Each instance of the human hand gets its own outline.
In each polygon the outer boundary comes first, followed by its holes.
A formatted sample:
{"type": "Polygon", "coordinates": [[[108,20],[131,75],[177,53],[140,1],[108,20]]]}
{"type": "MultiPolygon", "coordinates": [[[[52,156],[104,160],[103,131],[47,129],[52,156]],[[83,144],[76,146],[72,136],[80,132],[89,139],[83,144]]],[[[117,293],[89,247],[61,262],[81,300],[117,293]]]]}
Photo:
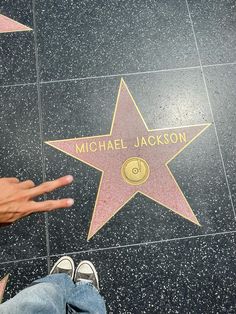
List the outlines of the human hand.
{"type": "Polygon", "coordinates": [[[58,188],[65,186],[69,184],[73,181],[73,177],[69,175],[57,179],[52,181],[45,182],[37,186],[30,180],[25,181],[21,182],[16,178],[0,178],[0,224],[8,224],[14,222],[19,219],[26,216],[36,212],[48,212],[56,209],[63,208],[71,207],[75,201],[69,198],[65,199],[41,201],[41,202],[34,201],[35,198],[45,193],[51,192],[58,188]]]}

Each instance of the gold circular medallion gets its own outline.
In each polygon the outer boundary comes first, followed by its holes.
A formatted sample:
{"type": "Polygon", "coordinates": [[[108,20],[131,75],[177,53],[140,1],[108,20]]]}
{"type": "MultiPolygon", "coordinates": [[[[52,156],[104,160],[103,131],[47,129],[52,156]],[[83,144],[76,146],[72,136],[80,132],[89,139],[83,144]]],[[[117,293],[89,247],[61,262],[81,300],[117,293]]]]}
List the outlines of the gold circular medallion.
{"type": "Polygon", "coordinates": [[[148,179],[149,175],[150,172],[148,163],[143,159],[139,157],[131,157],[126,160],[123,164],[121,168],[121,173],[123,178],[128,184],[133,185],[140,185],[144,183],[148,179]]]}

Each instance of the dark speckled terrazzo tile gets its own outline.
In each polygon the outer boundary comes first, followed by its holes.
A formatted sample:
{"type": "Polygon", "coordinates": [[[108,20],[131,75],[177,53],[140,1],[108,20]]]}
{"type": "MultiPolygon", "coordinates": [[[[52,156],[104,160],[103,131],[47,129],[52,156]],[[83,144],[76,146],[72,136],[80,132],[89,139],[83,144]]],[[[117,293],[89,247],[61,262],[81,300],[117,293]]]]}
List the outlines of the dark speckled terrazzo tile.
{"type": "MultiPolygon", "coordinates": [[[[0,131],[1,143],[0,158],[1,162],[0,173],[0,177],[17,177],[22,180],[31,179],[37,184],[42,181],[42,173],[40,144],[39,121],[37,103],[37,90],[35,86],[27,86],[21,87],[0,87],[0,107],[1,111],[0,122],[1,127],[0,131]]],[[[34,215],[20,221],[8,227],[0,228],[0,262],[17,259],[27,258],[41,255],[45,255],[45,232],[44,217],[42,213],[41,215],[34,215]]]]}
{"type": "MultiPolygon", "coordinates": [[[[4,33],[0,34],[0,54],[1,66],[0,85],[7,85],[27,83],[31,83],[36,81],[35,59],[34,40],[34,36],[33,31],[25,31],[27,32],[4,33]]],[[[12,1],[2,0],[0,6],[0,13],[33,29],[33,23],[32,2],[26,0],[20,1],[10,0],[12,1]]]]}
{"type": "Polygon", "coordinates": [[[209,1],[201,0],[198,1],[194,0],[188,0],[191,15],[193,22],[201,57],[202,64],[234,62],[236,61],[236,5],[235,0],[207,0],[209,1]]]}
{"type": "Polygon", "coordinates": [[[236,92],[235,88],[236,84],[236,66],[227,66],[223,67],[216,67],[203,69],[206,75],[208,88],[215,120],[216,125],[218,132],[219,140],[222,151],[223,157],[230,186],[234,203],[234,207],[236,208],[236,136],[235,134],[236,130],[236,114],[235,110],[236,106],[236,92]]]}
{"type": "Polygon", "coordinates": [[[41,70],[41,77],[43,81],[79,77],[134,72],[199,65],[199,63],[187,9],[185,1],[179,0],[158,1],[142,0],[124,0],[118,1],[114,0],[108,1],[103,0],[89,1],[60,1],[36,1],[36,7],[39,51],[41,70]]]}
{"type": "Polygon", "coordinates": [[[4,275],[9,274],[9,280],[5,292],[3,302],[15,296],[19,292],[23,289],[27,287],[35,280],[39,278],[43,277],[47,275],[47,260],[43,258],[41,259],[33,260],[11,263],[0,265],[0,280],[4,275]]]}
{"type": "MultiPolygon", "coordinates": [[[[165,242],[154,245],[149,245],[118,249],[88,252],[71,255],[77,264],[84,259],[92,260],[99,274],[102,294],[106,299],[108,313],[120,314],[129,313],[135,314],[140,313],[144,314],[163,313],[178,314],[187,313],[195,314],[204,313],[221,314],[226,313],[233,314],[236,310],[235,294],[236,290],[235,235],[220,236],[165,242]]],[[[54,256],[53,261],[58,260],[54,256]]]]}
{"type": "MultiPolygon", "coordinates": [[[[74,175],[75,181],[71,186],[57,192],[53,193],[53,197],[70,196],[75,199],[75,206],[71,209],[62,210],[50,214],[49,219],[51,253],[56,254],[84,249],[113,246],[164,239],[225,231],[235,229],[233,213],[213,127],[211,127],[169,164],[174,175],[202,226],[196,226],[146,197],[138,195],[129,202],[88,242],[86,240],[101,175],[98,171],[50,147],[45,146],[46,162],[46,174],[48,178],[53,178],[69,173],[74,175]]],[[[108,133],[110,129],[120,78],[110,78],[48,84],[42,84],[42,91],[44,134],[45,140],[53,140],[96,135],[108,133]]],[[[211,117],[203,84],[199,70],[190,70],[168,73],[127,76],[125,80],[147,124],[151,128],[169,127],[211,122],[211,117]]]]}

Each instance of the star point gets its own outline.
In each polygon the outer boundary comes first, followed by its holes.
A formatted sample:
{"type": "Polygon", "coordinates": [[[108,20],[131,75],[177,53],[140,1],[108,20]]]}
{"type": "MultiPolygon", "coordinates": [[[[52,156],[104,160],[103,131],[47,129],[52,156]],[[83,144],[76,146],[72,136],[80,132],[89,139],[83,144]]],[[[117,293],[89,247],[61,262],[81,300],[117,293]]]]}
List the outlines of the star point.
{"type": "Polygon", "coordinates": [[[10,18],[4,15],[0,14],[0,33],[18,32],[27,31],[31,31],[32,29],[10,18]]]}
{"type": "Polygon", "coordinates": [[[0,303],[1,305],[4,295],[4,294],[7,284],[9,278],[9,274],[8,274],[0,280],[0,303]]]}

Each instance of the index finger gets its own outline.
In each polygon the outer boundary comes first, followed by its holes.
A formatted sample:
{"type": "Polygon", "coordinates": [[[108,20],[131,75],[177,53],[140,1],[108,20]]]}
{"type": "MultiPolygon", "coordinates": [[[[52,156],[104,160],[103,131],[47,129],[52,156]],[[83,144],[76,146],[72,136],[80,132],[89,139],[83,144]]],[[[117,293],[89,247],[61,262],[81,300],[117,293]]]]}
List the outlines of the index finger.
{"type": "Polygon", "coordinates": [[[48,212],[56,209],[65,208],[71,207],[74,203],[74,200],[69,198],[69,199],[50,200],[38,202],[31,201],[30,205],[27,210],[31,213],[36,212],[48,212]]]}
{"type": "Polygon", "coordinates": [[[27,196],[31,198],[34,198],[39,196],[45,193],[51,192],[58,188],[65,186],[69,184],[73,181],[73,177],[71,175],[67,175],[67,176],[62,177],[52,181],[48,181],[43,183],[36,187],[32,188],[31,189],[27,191],[27,196]]]}
{"type": "Polygon", "coordinates": [[[3,182],[3,180],[9,183],[19,183],[19,179],[15,177],[2,177],[4,178],[0,178],[0,180],[2,180],[3,182]]]}

